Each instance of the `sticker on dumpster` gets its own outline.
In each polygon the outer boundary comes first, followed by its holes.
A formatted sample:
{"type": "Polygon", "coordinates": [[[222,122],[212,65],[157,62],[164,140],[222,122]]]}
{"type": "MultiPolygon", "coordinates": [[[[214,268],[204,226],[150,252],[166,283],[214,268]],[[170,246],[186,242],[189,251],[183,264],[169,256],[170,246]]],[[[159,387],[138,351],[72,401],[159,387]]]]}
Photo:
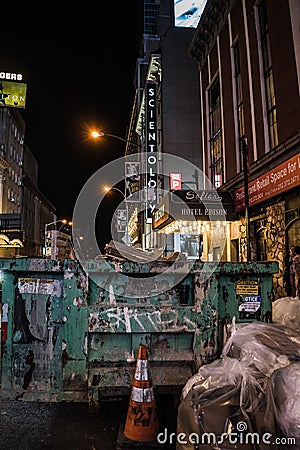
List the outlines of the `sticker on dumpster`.
{"type": "Polygon", "coordinates": [[[236,294],[239,295],[248,295],[257,296],[258,294],[258,287],[259,289],[258,281],[254,280],[242,280],[236,282],[236,294]]]}
{"type": "Polygon", "coordinates": [[[239,307],[239,311],[254,312],[258,311],[259,307],[260,309],[261,301],[261,297],[259,296],[250,296],[248,295],[243,298],[244,301],[243,302],[239,307]]]}
{"type": "Polygon", "coordinates": [[[53,294],[54,290],[54,280],[50,279],[43,279],[31,278],[19,278],[18,280],[18,284],[19,292],[22,293],[28,293],[49,294],[53,294]]]}

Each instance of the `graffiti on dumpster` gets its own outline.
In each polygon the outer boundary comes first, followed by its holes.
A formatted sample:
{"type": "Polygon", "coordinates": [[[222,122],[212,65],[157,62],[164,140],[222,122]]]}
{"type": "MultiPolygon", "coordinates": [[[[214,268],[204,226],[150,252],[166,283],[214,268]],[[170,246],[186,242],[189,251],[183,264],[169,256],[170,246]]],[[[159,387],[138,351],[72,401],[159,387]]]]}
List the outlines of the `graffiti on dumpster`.
{"type": "Polygon", "coordinates": [[[154,331],[169,331],[171,330],[182,331],[195,330],[198,326],[197,322],[189,319],[183,315],[182,317],[178,314],[178,310],[174,308],[169,308],[164,312],[161,310],[149,310],[141,311],[136,308],[131,308],[125,307],[123,308],[114,308],[108,309],[102,312],[94,312],[89,315],[89,331],[92,332],[100,328],[104,331],[116,332],[119,331],[125,331],[129,333],[134,329],[143,332],[151,330],[154,331]]]}

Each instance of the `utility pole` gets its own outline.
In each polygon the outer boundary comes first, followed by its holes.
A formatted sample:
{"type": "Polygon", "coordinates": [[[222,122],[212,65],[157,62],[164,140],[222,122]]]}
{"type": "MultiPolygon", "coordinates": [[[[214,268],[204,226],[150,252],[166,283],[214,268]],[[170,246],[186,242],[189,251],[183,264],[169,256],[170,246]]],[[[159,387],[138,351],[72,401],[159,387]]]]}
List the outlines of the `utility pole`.
{"type": "Polygon", "coordinates": [[[242,157],[243,170],[244,184],[244,190],[245,210],[245,214],[246,236],[246,244],[247,262],[251,262],[250,232],[250,228],[249,205],[249,193],[248,189],[249,181],[249,156],[248,149],[247,140],[244,135],[240,138],[242,157]]]}

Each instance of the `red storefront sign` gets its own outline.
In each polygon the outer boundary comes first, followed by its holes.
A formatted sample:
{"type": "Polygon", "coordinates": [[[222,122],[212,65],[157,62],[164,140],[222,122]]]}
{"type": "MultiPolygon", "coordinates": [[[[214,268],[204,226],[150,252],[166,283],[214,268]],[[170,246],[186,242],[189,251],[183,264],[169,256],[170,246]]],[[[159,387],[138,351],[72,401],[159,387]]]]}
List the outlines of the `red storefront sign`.
{"type": "MultiPolygon", "coordinates": [[[[252,181],[248,183],[249,201],[249,207],[257,204],[277,195],[300,185],[300,154],[298,154],[252,181]]],[[[237,212],[243,210],[245,206],[244,186],[236,191],[234,196],[235,200],[235,211],[237,212]]]]}

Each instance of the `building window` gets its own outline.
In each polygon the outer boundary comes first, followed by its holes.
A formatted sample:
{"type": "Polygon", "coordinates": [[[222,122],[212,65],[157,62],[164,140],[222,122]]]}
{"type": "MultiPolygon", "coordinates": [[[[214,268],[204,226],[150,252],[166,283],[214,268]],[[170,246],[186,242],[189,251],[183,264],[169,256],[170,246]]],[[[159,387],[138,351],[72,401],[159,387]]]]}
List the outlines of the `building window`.
{"type": "Polygon", "coordinates": [[[233,46],[234,66],[234,70],[236,97],[237,118],[238,122],[238,127],[239,139],[245,135],[244,114],[243,98],[242,91],[242,85],[240,65],[240,55],[239,46],[238,42],[233,46]]]}
{"type": "Polygon", "coordinates": [[[260,230],[256,235],[256,260],[259,261],[267,261],[267,256],[266,239],[265,230],[260,230]]]}
{"type": "Polygon", "coordinates": [[[275,94],[272,64],[270,45],[269,27],[267,18],[266,1],[262,0],[258,6],[259,20],[261,44],[262,57],[263,63],[263,72],[265,85],[266,105],[268,119],[268,123],[270,144],[271,149],[278,145],[278,141],[277,118],[275,94]]]}
{"type": "Polygon", "coordinates": [[[144,3],[144,33],[147,35],[157,35],[157,17],[159,10],[160,4],[161,3],[155,0],[145,0],[144,3]]]}
{"type": "Polygon", "coordinates": [[[239,239],[234,239],[232,240],[231,241],[231,261],[234,262],[240,262],[240,254],[239,239]]]}
{"type": "Polygon", "coordinates": [[[216,79],[209,90],[209,115],[210,137],[210,150],[211,172],[211,181],[215,188],[219,188],[223,183],[223,169],[222,146],[222,136],[221,113],[220,93],[220,89],[219,78],[216,79]]]}

